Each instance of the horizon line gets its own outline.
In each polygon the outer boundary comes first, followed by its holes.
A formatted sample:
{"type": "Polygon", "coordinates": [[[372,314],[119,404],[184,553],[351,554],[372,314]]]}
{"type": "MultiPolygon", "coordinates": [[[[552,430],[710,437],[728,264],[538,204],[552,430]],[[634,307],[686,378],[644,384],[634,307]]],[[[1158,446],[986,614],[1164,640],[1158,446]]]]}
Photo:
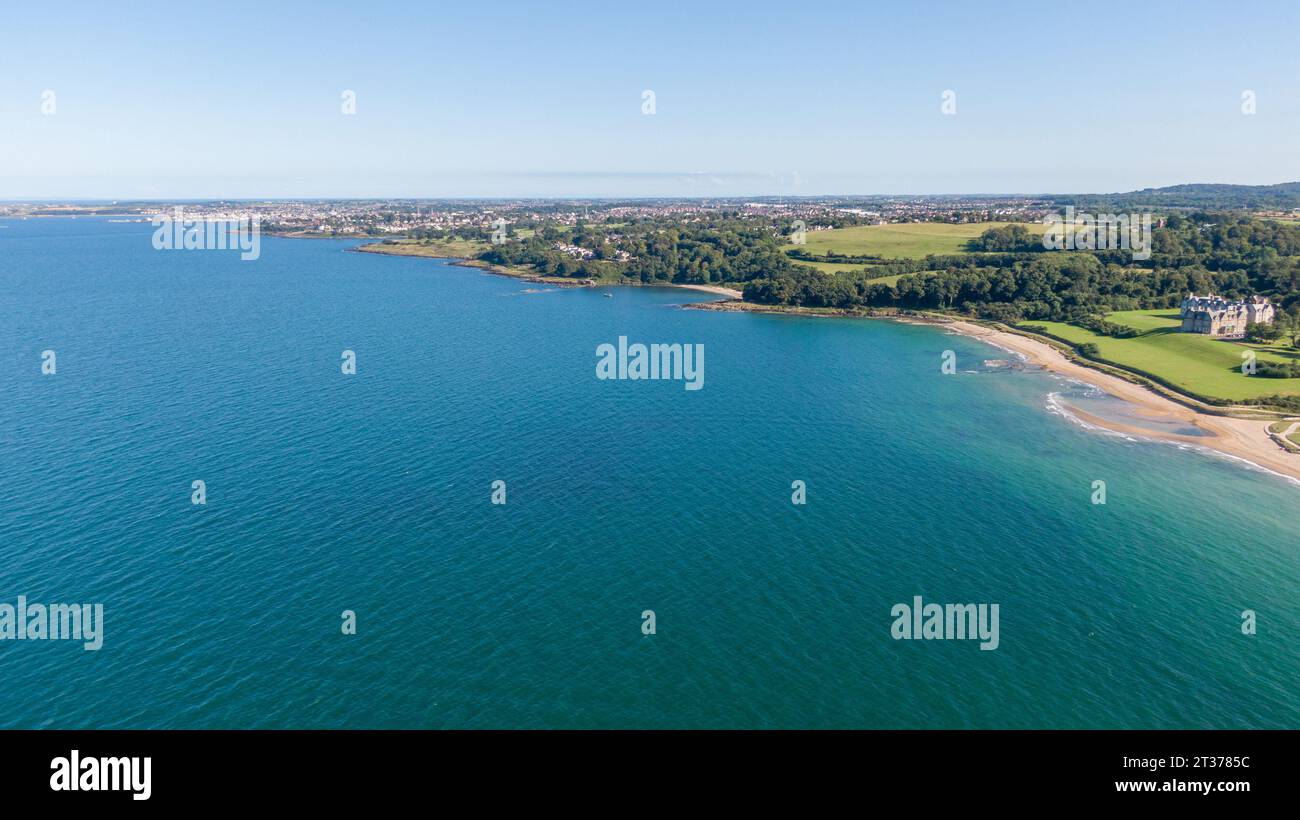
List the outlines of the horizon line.
{"type": "Polygon", "coordinates": [[[783,194],[763,193],[707,196],[699,195],[398,195],[338,195],[206,196],[142,197],[81,196],[61,197],[0,197],[0,204],[98,204],[239,202],[237,203],[380,201],[446,202],[451,201],[494,202],[556,202],[560,201],[591,202],[688,201],[694,202],[756,200],[892,199],[905,198],[958,199],[1041,199],[1046,198],[1123,196],[1159,191],[1172,187],[1197,186],[1221,186],[1243,188],[1269,188],[1298,183],[1284,182],[1265,185],[1256,185],[1232,183],[1181,183],[1177,185],[1109,192],[984,192],[962,193],[862,193],[783,194]]]}

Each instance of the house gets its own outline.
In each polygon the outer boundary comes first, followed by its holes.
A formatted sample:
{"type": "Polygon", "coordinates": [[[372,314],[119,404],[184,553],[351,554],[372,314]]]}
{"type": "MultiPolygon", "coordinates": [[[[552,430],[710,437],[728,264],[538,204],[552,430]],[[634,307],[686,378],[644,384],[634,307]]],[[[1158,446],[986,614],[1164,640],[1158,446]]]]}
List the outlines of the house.
{"type": "Polygon", "coordinates": [[[1181,332],[1199,333],[1226,339],[1243,338],[1249,324],[1273,324],[1276,314],[1275,308],[1267,298],[1256,295],[1244,300],[1235,301],[1214,295],[1200,296],[1191,293],[1182,302],[1180,312],[1182,320],[1181,332]]]}

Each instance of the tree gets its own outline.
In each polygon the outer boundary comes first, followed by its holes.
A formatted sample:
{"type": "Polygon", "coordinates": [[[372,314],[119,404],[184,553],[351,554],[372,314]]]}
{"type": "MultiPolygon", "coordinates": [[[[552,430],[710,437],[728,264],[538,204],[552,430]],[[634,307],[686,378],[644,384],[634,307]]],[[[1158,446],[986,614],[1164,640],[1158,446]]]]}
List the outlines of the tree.
{"type": "Polygon", "coordinates": [[[1283,336],[1287,337],[1292,347],[1300,349],[1300,316],[1288,314],[1279,314],[1276,320],[1275,324],[1279,332],[1279,336],[1283,336]]]}
{"type": "Polygon", "coordinates": [[[1265,324],[1261,323],[1251,323],[1247,325],[1245,334],[1248,341],[1259,343],[1271,343],[1281,338],[1283,334],[1283,328],[1276,323],[1265,324]]]}

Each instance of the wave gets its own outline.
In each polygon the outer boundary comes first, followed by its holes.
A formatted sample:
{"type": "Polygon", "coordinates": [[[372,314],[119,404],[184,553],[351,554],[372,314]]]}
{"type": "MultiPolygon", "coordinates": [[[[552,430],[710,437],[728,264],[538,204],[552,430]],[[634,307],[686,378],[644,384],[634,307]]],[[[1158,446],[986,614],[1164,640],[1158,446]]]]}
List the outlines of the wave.
{"type": "MultiPolygon", "coordinates": [[[[1080,417],[1064,403],[1060,392],[1051,392],[1046,395],[1045,408],[1050,413],[1060,416],[1086,430],[1099,433],[1133,443],[1145,443],[1171,445],[1183,451],[1195,452],[1224,459],[1285,480],[1293,485],[1300,486],[1300,479],[1270,469],[1246,458],[1203,445],[1165,438],[1155,433],[1149,436],[1136,435],[1117,431],[1091,423],[1080,417]]],[[[1102,395],[1109,395],[1099,390],[1102,395]]]]}

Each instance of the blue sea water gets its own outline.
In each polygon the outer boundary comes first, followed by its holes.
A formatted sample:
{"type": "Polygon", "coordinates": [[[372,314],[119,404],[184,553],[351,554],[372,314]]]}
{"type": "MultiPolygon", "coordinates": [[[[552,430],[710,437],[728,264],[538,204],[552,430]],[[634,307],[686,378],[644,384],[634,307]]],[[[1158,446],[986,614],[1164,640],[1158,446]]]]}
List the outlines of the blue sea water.
{"type": "Polygon", "coordinates": [[[102,602],[106,632],[99,652],[69,641],[0,641],[0,725],[7,727],[1300,727],[1300,487],[1203,451],[1091,432],[1047,411],[1048,395],[1070,387],[1049,374],[984,368],[999,351],[927,326],[683,310],[677,305],[710,297],[670,289],[550,290],[436,261],[346,252],[358,242],[264,238],[256,263],[229,252],[154,251],[150,226],[84,218],[0,222],[0,602],[102,602]],[[618,339],[704,344],[705,386],[595,379],[596,346],[618,339]],[[971,641],[894,641],[890,608],[920,595],[929,603],[998,603],[1001,645],[987,652],[971,641]],[[791,481],[807,482],[807,505],[791,504],[791,481]],[[191,505],[192,480],[206,481],[207,505],[191,505]],[[57,351],[57,374],[41,375],[43,350],[57,351]],[[490,504],[492,481],[506,481],[507,504],[490,504]],[[943,350],[957,353],[958,374],[940,373],[943,350]],[[341,611],[357,613],[357,635],[341,633],[341,611]],[[342,350],[356,351],[357,374],[340,372],[342,350]],[[1243,635],[1241,612],[1257,612],[1258,634],[1243,635]],[[642,611],[655,611],[657,634],[642,635],[642,611]],[[1107,504],[1092,504],[1094,480],[1106,481],[1107,504]]]}

